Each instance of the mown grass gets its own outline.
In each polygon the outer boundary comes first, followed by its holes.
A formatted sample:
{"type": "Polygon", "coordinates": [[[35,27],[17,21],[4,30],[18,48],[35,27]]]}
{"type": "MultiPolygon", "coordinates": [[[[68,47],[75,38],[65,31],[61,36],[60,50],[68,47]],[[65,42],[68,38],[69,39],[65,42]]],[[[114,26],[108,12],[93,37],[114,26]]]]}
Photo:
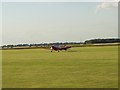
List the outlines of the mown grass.
{"type": "Polygon", "coordinates": [[[58,52],[55,51],[51,53],[50,50],[42,49],[34,49],[14,50],[3,50],[3,88],[117,88],[118,86],[118,47],[116,46],[106,46],[102,47],[76,47],[72,48],[68,51],[64,51],[58,52]]]}

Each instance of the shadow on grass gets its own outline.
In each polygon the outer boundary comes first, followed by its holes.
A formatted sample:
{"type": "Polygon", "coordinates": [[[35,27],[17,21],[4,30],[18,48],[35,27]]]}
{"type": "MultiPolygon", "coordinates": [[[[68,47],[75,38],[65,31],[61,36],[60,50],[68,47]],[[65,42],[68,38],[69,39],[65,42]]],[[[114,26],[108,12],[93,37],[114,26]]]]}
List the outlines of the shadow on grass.
{"type": "Polygon", "coordinates": [[[80,52],[76,50],[69,50],[71,51],[66,51],[69,52],[80,52]]]}

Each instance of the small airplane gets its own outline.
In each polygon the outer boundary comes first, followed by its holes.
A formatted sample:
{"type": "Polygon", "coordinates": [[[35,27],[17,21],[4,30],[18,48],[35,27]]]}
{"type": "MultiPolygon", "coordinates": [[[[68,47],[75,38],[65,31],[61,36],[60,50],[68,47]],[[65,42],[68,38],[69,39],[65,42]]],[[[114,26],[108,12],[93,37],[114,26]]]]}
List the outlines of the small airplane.
{"type": "Polygon", "coordinates": [[[70,48],[71,48],[71,46],[67,46],[61,47],[53,45],[52,45],[50,49],[51,49],[51,53],[53,50],[60,52],[58,51],[62,50],[60,51],[65,50],[65,51],[70,48]]]}

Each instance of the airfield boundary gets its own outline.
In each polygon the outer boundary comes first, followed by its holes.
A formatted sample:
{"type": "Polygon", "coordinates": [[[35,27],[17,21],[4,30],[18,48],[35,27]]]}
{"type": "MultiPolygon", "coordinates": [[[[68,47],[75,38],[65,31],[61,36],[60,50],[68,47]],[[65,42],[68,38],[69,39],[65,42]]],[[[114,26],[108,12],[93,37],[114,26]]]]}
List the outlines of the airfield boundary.
{"type": "MultiPolygon", "coordinates": [[[[120,46],[120,43],[106,43],[108,44],[103,43],[101,44],[68,44],[68,46],[77,47],[92,47],[105,46],[120,46]]],[[[7,48],[0,48],[0,50],[8,50],[21,49],[41,49],[39,48],[45,49],[49,49],[51,47],[49,46],[39,46],[35,47],[37,46],[30,47],[26,46],[21,46],[23,47],[19,47],[7,48]]]]}

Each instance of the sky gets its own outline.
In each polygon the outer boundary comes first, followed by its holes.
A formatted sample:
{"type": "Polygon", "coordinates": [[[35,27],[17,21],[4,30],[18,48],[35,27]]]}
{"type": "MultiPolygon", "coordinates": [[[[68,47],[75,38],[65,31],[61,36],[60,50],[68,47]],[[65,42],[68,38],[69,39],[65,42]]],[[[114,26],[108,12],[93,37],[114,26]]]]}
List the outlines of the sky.
{"type": "Polygon", "coordinates": [[[2,44],[10,44],[29,43],[27,44],[34,43],[55,42],[80,42],[91,39],[102,38],[117,38],[118,36],[118,8],[117,4],[112,2],[113,3],[88,2],[3,2],[2,5],[2,44]]]}

